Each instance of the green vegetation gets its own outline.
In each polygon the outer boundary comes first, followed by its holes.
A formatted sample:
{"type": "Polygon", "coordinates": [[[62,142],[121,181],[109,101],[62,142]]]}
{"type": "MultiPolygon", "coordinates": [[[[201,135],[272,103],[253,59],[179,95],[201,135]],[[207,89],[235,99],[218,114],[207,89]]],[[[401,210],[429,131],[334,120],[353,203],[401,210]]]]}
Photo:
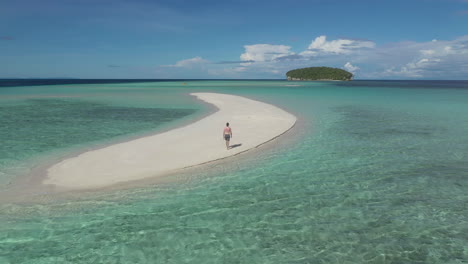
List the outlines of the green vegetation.
{"type": "Polygon", "coordinates": [[[330,80],[349,81],[353,79],[353,74],[347,71],[340,69],[336,68],[324,67],[307,67],[309,68],[304,68],[292,70],[287,72],[286,75],[288,80],[330,80]]]}

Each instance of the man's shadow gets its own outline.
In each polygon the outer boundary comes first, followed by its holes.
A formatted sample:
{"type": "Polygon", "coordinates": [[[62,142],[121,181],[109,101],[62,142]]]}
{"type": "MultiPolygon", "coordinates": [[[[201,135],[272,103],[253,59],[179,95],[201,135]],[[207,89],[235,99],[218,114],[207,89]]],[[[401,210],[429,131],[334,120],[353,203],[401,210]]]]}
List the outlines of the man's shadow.
{"type": "Polygon", "coordinates": [[[236,144],[229,146],[229,150],[230,149],[242,146],[242,144],[240,143],[238,144],[236,144]]]}

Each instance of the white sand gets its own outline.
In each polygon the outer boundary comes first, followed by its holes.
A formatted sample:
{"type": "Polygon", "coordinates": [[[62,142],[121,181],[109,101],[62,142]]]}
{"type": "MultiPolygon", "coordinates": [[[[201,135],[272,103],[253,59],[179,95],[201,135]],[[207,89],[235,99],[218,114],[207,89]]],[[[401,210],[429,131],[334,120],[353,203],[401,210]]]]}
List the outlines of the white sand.
{"type": "Polygon", "coordinates": [[[106,187],[114,184],[163,175],[184,168],[231,156],[258,146],[282,134],[291,128],[296,123],[296,117],[289,113],[272,105],[238,96],[224,94],[206,93],[192,93],[196,97],[217,107],[220,110],[192,124],[166,132],[130,141],[83,153],[78,156],[64,160],[54,165],[47,170],[47,176],[43,183],[66,189],[88,189],[106,187]],[[227,151],[223,137],[223,129],[226,122],[230,122],[233,134],[231,145],[242,144],[227,151]]]}

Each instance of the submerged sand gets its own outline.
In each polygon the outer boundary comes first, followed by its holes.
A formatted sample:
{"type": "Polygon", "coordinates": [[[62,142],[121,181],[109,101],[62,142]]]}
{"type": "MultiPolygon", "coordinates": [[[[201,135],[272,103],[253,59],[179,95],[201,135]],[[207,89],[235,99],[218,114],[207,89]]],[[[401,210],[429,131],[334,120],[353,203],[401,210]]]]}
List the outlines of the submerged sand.
{"type": "Polygon", "coordinates": [[[218,111],[192,124],[166,132],[130,141],[83,153],[75,157],[64,160],[48,168],[44,184],[66,189],[89,189],[100,188],[126,182],[161,176],[185,168],[228,157],[256,147],[275,138],[284,133],[294,126],[296,120],[295,116],[275,106],[239,96],[213,93],[191,93],[198,98],[217,107],[218,111]],[[233,133],[233,137],[230,143],[233,147],[227,150],[222,135],[226,121],[230,123],[233,133]]]}

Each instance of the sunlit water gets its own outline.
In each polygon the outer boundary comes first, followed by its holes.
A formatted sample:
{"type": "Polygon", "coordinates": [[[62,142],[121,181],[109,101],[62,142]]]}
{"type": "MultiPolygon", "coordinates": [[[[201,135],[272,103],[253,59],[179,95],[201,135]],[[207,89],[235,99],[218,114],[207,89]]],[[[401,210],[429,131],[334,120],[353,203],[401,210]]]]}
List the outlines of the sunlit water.
{"type": "Polygon", "coordinates": [[[63,199],[52,195],[24,203],[0,203],[0,263],[468,263],[468,82],[385,82],[355,81],[348,83],[266,81],[190,81],[148,83],[57,85],[28,87],[0,88],[0,114],[2,147],[0,151],[0,190],[8,189],[10,183],[50,156],[59,157],[74,151],[119,141],[180,126],[209,112],[210,108],[192,99],[187,93],[204,91],[236,94],[278,105],[299,117],[299,123],[290,133],[270,146],[250,154],[183,173],[180,181],[90,195],[82,199],[63,199]]]}

